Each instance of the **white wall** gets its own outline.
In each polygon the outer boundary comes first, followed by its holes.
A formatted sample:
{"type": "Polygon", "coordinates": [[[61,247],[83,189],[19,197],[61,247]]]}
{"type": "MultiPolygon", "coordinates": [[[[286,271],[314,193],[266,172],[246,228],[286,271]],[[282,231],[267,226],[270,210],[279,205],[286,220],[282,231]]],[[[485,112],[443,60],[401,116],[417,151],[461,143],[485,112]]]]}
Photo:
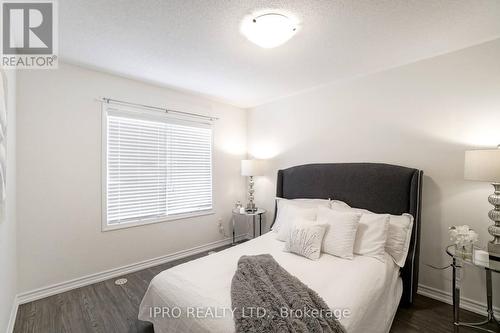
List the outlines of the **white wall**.
{"type": "Polygon", "coordinates": [[[7,332],[7,328],[15,300],[17,286],[16,285],[17,274],[16,247],[16,139],[16,73],[11,70],[4,71],[7,81],[6,93],[7,109],[7,122],[8,126],[7,137],[7,167],[6,187],[5,220],[0,223],[0,332],[7,332]]]}
{"type": "MultiPolygon", "coordinates": [[[[425,173],[423,196],[423,205],[420,284],[450,292],[450,271],[437,271],[429,268],[424,264],[445,265],[451,261],[443,252],[449,241],[447,230],[450,225],[468,224],[478,231],[483,244],[490,238],[486,228],[490,223],[486,213],[492,208],[486,198],[493,190],[489,184],[463,181],[463,156],[466,149],[483,146],[495,147],[500,141],[500,39],[482,45],[339,84],[329,84],[250,110],[248,118],[248,153],[258,158],[271,158],[268,176],[258,178],[256,193],[257,203],[273,212],[276,169],[313,162],[384,162],[422,169],[425,173]]],[[[469,268],[465,271],[463,297],[485,302],[484,271],[469,268]]],[[[496,304],[500,304],[500,288],[495,289],[496,304]]],[[[498,288],[500,280],[496,275],[494,282],[498,288]]]]}
{"type": "Polygon", "coordinates": [[[19,293],[23,292],[186,249],[222,239],[217,227],[217,219],[222,218],[229,236],[231,209],[235,201],[244,199],[244,178],[240,176],[239,163],[246,155],[246,111],[237,108],[217,103],[195,96],[61,63],[58,70],[19,71],[18,80],[18,233],[19,293]],[[152,105],[166,106],[176,109],[213,115],[221,118],[214,125],[214,190],[215,214],[211,215],[101,233],[101,107],[96,98],[104,96],[152,105]]]}

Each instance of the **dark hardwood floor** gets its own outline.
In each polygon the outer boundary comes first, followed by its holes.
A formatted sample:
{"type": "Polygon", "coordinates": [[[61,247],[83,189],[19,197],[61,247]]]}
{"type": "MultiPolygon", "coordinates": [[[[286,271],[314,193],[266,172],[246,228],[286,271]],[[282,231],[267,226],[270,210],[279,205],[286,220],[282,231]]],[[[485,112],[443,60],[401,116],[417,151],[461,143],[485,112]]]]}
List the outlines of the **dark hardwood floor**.
{"type": "MultiPolygon", "coordinates": [[[[204,253],[133,273],[125,276],[128,280],[127,284],[120,286],[114,284],[115,279],[106,281],[77,289],[19,306],[14,333],[83,333],[88,332],[111,333],[150,333],[154,332],[151,324],[137,319],[139,305],[151,279],[157,274],[164,270],[184,262],[206,255],[204,253]]],[[[391,333],[423,332],[444,333],[453,331],[451,306],[419,295],[413,307],[404,309],[399,309],[394,321],[391,333]]],[[[480,319],[478,315],[462,310],[462,320],[467,321],[472,321],[480,319]]],[[[461,333],[478,331],[460,328],[461,333]]],[[[216,250],[227,248],[223,247],[216,250]]]]}

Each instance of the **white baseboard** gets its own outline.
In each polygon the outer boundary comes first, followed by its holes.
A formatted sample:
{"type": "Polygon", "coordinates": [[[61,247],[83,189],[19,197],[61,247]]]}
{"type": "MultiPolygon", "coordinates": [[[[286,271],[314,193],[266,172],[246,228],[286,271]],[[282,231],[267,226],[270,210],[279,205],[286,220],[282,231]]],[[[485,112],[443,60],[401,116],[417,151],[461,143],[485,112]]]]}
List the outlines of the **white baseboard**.
{"type": "MultiPolygon", "coordinates": [[[[193,255],[212,250],[218,247],[231,244],[233,238],[227,238],[199,246],[198,246],[159,257],[124,266],[89,275],[64,282],[40,288],[30,291],[22,293],[17,296],[17,304],[23,304],[50,296],[92,284],[120,276],[132,273],[141,270],[193,255]]],[[[247,238],[247,234],[236,236],[236,242],[247,238]]]]}
{"type": "MultiPolygon", "coordinates": [[[[417,293],[424,296],[446,303],[452,305],[453,303],[452,297],[452,293],[444,291],[434,288],[419,284],[417,293]]],[[[462,297],[460,299],[460,308],[482,315],[486,315],[487,311],[487,307],[485,303],[462,297]]],[[[500,316],[500,307],[494,307],[493,309],[496,317],[499,318],[500,316]]]]}
{"type": "Polygon", "coordinates": [[[12,307],[8,324],[6,333],[11,333],[13,332],[16,318],[19,304],[17,297],[15,297],[13,301],[12,307]]]}

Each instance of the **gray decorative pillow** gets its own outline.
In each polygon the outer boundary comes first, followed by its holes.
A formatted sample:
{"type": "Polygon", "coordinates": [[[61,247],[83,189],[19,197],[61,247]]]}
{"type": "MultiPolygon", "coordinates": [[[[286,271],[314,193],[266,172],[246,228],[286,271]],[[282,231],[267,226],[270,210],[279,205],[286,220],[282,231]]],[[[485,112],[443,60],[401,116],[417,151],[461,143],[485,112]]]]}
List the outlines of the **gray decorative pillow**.
{"type": "Polygon", "coordinates": [[[285,251],[295,253],[310,259],[315,260],[319,259],[321,251],[322,243],[326,230],[326,225],[319,224],[315,224],[314,221],[298,220],[291,227],[285,246],[285,251]]]}

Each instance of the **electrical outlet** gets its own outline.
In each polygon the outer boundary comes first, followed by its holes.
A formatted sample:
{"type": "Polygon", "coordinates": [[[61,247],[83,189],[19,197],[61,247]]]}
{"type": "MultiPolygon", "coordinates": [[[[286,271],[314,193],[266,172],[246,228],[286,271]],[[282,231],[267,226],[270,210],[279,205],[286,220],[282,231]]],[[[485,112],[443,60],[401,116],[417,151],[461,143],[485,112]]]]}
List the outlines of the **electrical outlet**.
{"type": "Polygon", "coordinates": [[[223,223],[221,218],[219,218],[218,221],[218,225],[219,233],[225,236],[225,231],[223,223]]]}

